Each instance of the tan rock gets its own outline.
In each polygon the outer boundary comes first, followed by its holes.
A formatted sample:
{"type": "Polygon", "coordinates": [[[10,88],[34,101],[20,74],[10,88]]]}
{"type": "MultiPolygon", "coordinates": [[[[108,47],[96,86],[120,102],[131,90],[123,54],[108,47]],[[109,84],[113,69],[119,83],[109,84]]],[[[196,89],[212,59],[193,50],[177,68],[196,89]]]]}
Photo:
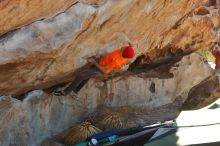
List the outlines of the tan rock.
{"type": "Polygon", "coordinates": [[[96,5],[105,3],[107,0],[80,0],[80,2],[88,4],[91,4],[96,5]]]}
{"type": "Polygon", "coordinates": [[[183,110],[194,110],[202,108],[212,103],[219,98],[220,93],[219,88],[219,81],[218,77],[214,76],[210,76],[212,77],[209,77],[197,85],[193,87],[190,91],[187,99],[183,105],[183,110]]]}
{"type": "MultiPolygon", "coordinates": [[[[123,75],[104,82],[91,79],[82,89],[79,94],[79,99],[70,96],[64,97],[56,97],[37,89],[45,89],[64,82],[71,81],[79,69],[87,63],[87,57],[101,54],[108,51],[122,47],[129,40],[136,48],[137,57],[142,56],[143,62],[166,62],[168,58],[178,55],[182,56],[186,53],[205,47],[209,47],[212,41],[219,39],[218,21],[219,17],[211,6],[206,5],[206,12],[199,16],[196,12],[204,3],[200,0],[180,0],[176,1],[158,0],[90,0],[72,1],[47,1],[49,5],[45,5],[45,1],[34,0],[30,2],[26,0],[14,1],[5,0],[0,2],[1,13],[0,26],[0,34],[8,33],[0,36],[0,95],[19,95],[34,90],[26,94],[23,102],[7,96],[2,96],[0,102],[0,134],[0,145],[10,145],[35,146],[79,122],[90,119],[96,126],[104,129],[121,128],[127,128],[139,125],[143,125],[173,119],[178,115],[184,101],[189,97],[188,93],[196,93],[192,88],[200,83],[205,79],[213,75],[213,71],[202,58],[195,54],[185,57],[173,66],[166,65],[150,70],[142,70],[141,74],[123,75]],[[129,114],[133,116],[127,118],[129,114]],[[96,119],[101,119],[97,123],[96,119]],[[16,29],[12,32],[7,32],[16,29]]],[[[200,102],[209,97],[199,95],[200,102]]],[[[216,90],[217,85],[209,90],[216,90]]],[[[200,85],[197,89],[201,90],[200,85]]]]}
{"type": "Polygon", "coordinates": [[[195,12],[196,15],[206,15],[211,13],[204,7],[199,7],[201,8],[198,8],[195,12]]]}
{"type": "Polygon", "coordinates": [[[211,18],[214,28],[214,29],[218,29],[220,26],[220,18],[217,16],[212,16],[211,18]]]}
{"type": "Polygon", "coordinates": [[[0,38],[0,95],[17,95],[35,89],[47,88],[52,86],[72,79],[74,72],[87,63],[86,58],[90,56],[96,55],[104,51],[119,48],[128,40],[137,47],[136,51],[138,56],[142,54],[147,54],[153,61],[160,57],[160,53],[169,48],[170,52],[175,52],[175,50],[180,49],[186,52],[204,47],[208,47],[212,41],[218,38],[216,30],[212,31],[214,27],[209,15],[199,16],[194,15],[194,11],[202,5],[202,1],[198,0],[163,1],[159,0],[152,1],[146,0],[141,1],[135,0],[120,1],[109,0],[105,1],[82,1],[74,5],[64,12],[52,17],[37,21],[0,38]]]}
{"type": "Polygon", "coordinates": [[[31,23],[34,21],[42,19],[47,17],[52,16],[63,11],[78,1],[76,0],[57,0],[55,3],[53,0],[49,0],[45,1],[46,0],[31,0],[33,1],[25,0],[3,0],[5,1],[0,1],[0,11],[1,15],[0,20],[0,35],[1,35],[8,32],[9,31],[19,28],[23,26],[31,23]]]}
{"type": "MultiPolygon", "coordinates": [[[[79,98],[78,99],[73,96],[59,97],[44,93],[40,90],[32,91],[26,95],[24,101],[20,101],[9,97],[0,97],[0,116],[2,117],[0,120],[0,144],[6,146],[13,143],[13,144],[25,146],[34,145],[32,146],[38,145],[44,140],[49,139],[53,136],[58,134],[80,122],[89,121],[95,126],[101,129],[129,128],[141,125],[146,125],[173,119],[177,117],[184,102],[187,98],[193,87],[198,88],[196,86],[208,77],[213,75],[213,71],[205,61],[197,54],[192,54],[192,55],[184,57],[181,61],[176,63],[168,70],[174,77],[169,77],[159,78],[164,71],[162,67],[158,67],[154,69],[148,70],[140,74],[131,76],[120,76],[104,83],[103,82],[92,79],[83,87],[79,94],[79,98]]],[[[208,97],[200,96],[199,101],[208,99],[208,97]]],[[[214,90],[211,86],[209,89],[214,90]]]]}

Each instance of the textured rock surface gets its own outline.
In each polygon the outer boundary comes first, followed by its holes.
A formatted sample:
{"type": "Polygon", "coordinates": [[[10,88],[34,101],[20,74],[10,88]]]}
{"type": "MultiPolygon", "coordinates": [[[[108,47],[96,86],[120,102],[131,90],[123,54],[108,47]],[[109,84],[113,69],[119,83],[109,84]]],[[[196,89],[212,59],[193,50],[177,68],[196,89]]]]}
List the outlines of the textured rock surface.
{"type": "Polygon", "coordinates": [[[197,85],[193,87],[190,91],[188,95],[188,97],[184,104],[182,109],[185,110],[194,110],[202,108],[212,103],[220,97],[219,78],[215,76],[210,76],[212,77],[209,77],[197,85]]]}
{"type": "Polygon", "coordinates": [[[102,129],[121,128],[126,128],[144,124],[151,124],[158,121],[170,120],[176,117],[179,113],[181,106],[186,99],[191,88],[199,83],[206,78],[213,75],[213,70],[205,63],[203,59],[196,54],[192,54],[192,55],[184,57],[181,61],[175,64],[170,70],[174,77],[161,79],[157,77],[149,77],[145,76],[145,73],[133,76],[122,76],[106,82],[102,82],[91,79],[82,89],[79,94],[80,98],[78,99],[70,96],[64,97],[58,97],[43,93],[40,89],[29,93],[23,102],[9,97],[1,97],[0,106],[0,116],[2,117],[0,120],[0,131],[1,135],[0,140],[0,145],[6,146],[12,144],[25,146],[38,145],[44,140],[53,136],[74,125],[75,124],[85,120],[90,120],[97,127],[102,129]],[[113,116],[112,120],[107,117],[109,116],[113,116]],[[112,124],[112,121],[119,121],[112,124]],[[188,77],[192,76],[193,80],[188,77]]]}
{"type": "MultiPolygon", "coordinates": [[[[92,56],[104,51],[121,47],[128,40],[139,48],[136,49],[137,55],[145,54],[146,58],[153,60],[164,55],[164,50],[175,54],[178,50],[187,51],[195,50],[210,45],[210,42],[219,37],[217,36],[219,17],[213,7],[205,7],[210,13],[205,15],[197,14],[203,4],[201,0],[182,0],[178,1],[156,0],[122,0],[118,1],[114,0],[84,0],[76,3],[62,13],[53,14],[58,9],[64,9],[75,1],[58,1],[51,9],[49,13],[44,5],[45,1],[35,1],[31,3],[22,0],[19,4],[12,1],[5,0],[0,3],[5,3],[5,7],[0,11],[6,13],[9,7],[15,5],[18,7],[17,11],[19,17],[12,17],[14,13],[13,11],[7,15],[1,15],[6,18],[1,19],[0,26],[4,24],[3,30],[7,31],[20,26],[20,24],[25,24],[37,19],[50,15],[51,16],[39,21],[34,22],[8,34],[0,37],[0,95],[20,94],[35,89],[46,88],[66,80],[70,80],[73,73],[79,68],[86,64],[86,57],[92,56]],[[6,19],[14,21],[21,20],[17,23],[12,26],[7,25],[6,19]],[[23,1],[25,10],[21,10],[22,3],[23,1]],[[34,7],[35,2],[39,2],[38,7],[34,7]],[[24,18],[24,14],[29,15],[24,18]],[[42,6],[42,9],[37,8],[42,6]]],[[[50,6],[53,1],[47,1],[50,6]]]]}
{"type": "Polygon", "coordinates": [[[0,11],[1,15],[0,20],[0,34],[3,34],[9,31],[31,23],[36,20],[38,20],[46,17],[63,11],[70,6],[76,2],[76,0],[58,0],[55,2],[52,0],[46,0],[48,1],[42,0],[34,0],[30,1],[26,0],[3,0],[1,1],[0,2],[0,11]]]}
{"type": "MultiPolygon", "coordinates": [[[[74,74],[87,63],[86,57],[98,55],[123,46],[129,40],[135,47],[139,63],[149,64],[156,62],[165,63],[169,57],[184,54],[204,47],[208,47],[213,40],[219,39],[219,31],[220,21],[217,9],[209,1],[195,0],[97,0],[59,0],[55,2],[51,0],[44,1],[40,0],[2,0],[0,4],[0,96],[0,145],[6,146],[10,145],[37,146],[43,141],[84,120],[90,121],[100,129],[126,128],[144,124],[151,124],[155,122],[173,119],[178,115],[182,105],[186,99],[190,97],[184,104],[188,105],[196,101],[201,103],[207,99],[206,94],[212,99],[211,91],[218,92],[218,80],[213,77],[213,71],[198,55],[194,54],[185,57],[169,69],[169,64],[163,65],[157,68],[149,70],[145,69],[142,73],[129,75],[125,74],[104,82],[92,78],[82,89],[79,94],[79,99],[70,96],[64,97],[56,97],[37,89],[45,89],[60,83],[70,81],[74,78],[74,74]],[[23,102],[10,97],[10,95],[18,95],[29,92],[23,102]],[[202,91],[205,83],[211,83],[208,91],[193,98],[197,91],[202,91]]],[[[45,141],[46,146],[52,141],[45,141]]],[[[134,63],[132,69],[136,69],[134,63]]]]}

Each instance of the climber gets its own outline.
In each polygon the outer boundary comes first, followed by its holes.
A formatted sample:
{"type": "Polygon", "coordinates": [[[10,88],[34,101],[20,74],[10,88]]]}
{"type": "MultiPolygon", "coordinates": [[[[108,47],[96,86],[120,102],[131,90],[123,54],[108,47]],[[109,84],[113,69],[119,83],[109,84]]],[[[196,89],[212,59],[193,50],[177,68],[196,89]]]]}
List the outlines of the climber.
{"type": "Polygon", "coordinates": [[[216,63],[215,69],[215,73],[216,75],[220,75],[220,42],[215,42],[213,46],[210,48],[211,50],[212,55],[215,57],[215,65],[216,63]]]}
{"type": "Polygon", "coordinates": [[[133,47],[129,42],[129,45],[121,48],[121,49],[116,50],[109,53],[100,59],[99,61],[95,59],[91,58],[88,59],[89,62],[93,64],[90,68],[88,68],[77,74],[75,78],[67,88],[66,88],[62,91],[56,91],[55,90],[54,95],[59,96],[65,96],[72,92],[76,95],[83,86],[89,79],[95,75],[103,74],[103,73],[108,75],[109,73],[116,71],[114,72],[120,71],[121,67],[129,63],[131,59],[135,56],[135,52],[133,47]]]}

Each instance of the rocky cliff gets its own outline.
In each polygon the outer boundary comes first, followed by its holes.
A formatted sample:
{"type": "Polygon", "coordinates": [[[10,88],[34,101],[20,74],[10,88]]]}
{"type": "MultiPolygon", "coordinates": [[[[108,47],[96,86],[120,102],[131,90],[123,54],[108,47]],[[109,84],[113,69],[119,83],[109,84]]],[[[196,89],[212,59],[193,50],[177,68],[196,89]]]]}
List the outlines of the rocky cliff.
{"type": "MultiPolygon", "coordinates": [[[[0,113],[1,117],[0,124],[1,138],[0,136],[1,145],[8,145],[13,144],[25,146],[34,145],[39,145],[44,139],[49,138],[58,134],[64,130],[82,121],[89,121],[97,127],[103,130],[135,127],[139,125],[143,125],[152,124],[159,121],[171,120],[177,117],[184,102],[187,99],[191,96],[191,89],[195,86],[201,84],[203,80],[209,78],[210,82],[209,85],[206,81],[206,86],[211,86],[212,90],[199,90],[199,95],[205,95],[208,91],[210,95],[217,90],[219,85],[217,78],[213,76],[213,71],[198,54],[193,54],[189,56],[185,56],[182,60],[171,65],[172,64],[163,65],[147,71],[133,75],[127,75],[119,76],[111,80],[103,82],[92,78],[82,89],[78,95],[78,98],[72,95],[64,97],[57,97],[53,95],[45,93],[41,90],[33,91],[25,95],[25,99],[22,101],[2,95],[0,105],[1,111],[0,113]],[[164,76],[165,73],[164,68],[171,76],[164,76]]],[[[201,100],[197,100],[191,97],[192,102],[188,101],[188,105],[192,104],[197,105],[205,103],[206,105],[217,98],[208,98],[208,96],[198,96],[201,100]]]]}
{"type": "Polygon", "coordinates": [[[67,80],[71,80],[72,74],[78,69],[87,63],[86,58],[112,48],[118,48],[122,46],[125,41],[129,41],[136,46],[137,57],[143,54],[151,60],[164,56],[166,51],[173,53],[184,51],[190,51],[198,49],[202,47],[207,47],[215,39],[219,22],[219,17],[212,8],[203,6],[201,0],[162,1],[158,0],[153,1],[145,0],[140,1],[136,0],[123,0],[117,1],[113,0],[91,1],[66,1],[60,0],[53,5],[54,1],[43,1],[37,0],[32,2],[26,1],[10,1],[5,0],[0,2],[0,6],[4,7],[0,12],[4,14],[0,22],[2,36],[0,38],[0,94],[5,95],[20,94],[35,89],[47,88],[51,86],[67,80]],[[200,9],[205,9],[209,12],[204,14],[197,14],[200,9]]]}
{"type": "Polygon", "coordinates": [[[39,145],[44,139],[49,138],[57,134],[79,122],[90,119],[91,123],[103,130],[114,128],[126,128],[144,124],[149,124],[159,121],[169,120],[176,117],[183,104],[189,108],[193,101],[195,107],[203,105],[203,100],[207,103],[218,98],[211,93],[218,92],[218,78],[213,76],[213,71],[204,59],[196,54],[188,55],[190,53],[201,48],[209,47],[212,42],[219,39],[220,18],[217,7],[212,1],[204,0],[90,0],[59,0],[55,2],[51,0],[44,1],[40,0],[5,0],[0,2],[1,13],[0,26],[0,93],[1,97],[0,106],[0,113],[1,117],[0,124],[0,145],[39,145]],[[135,46],[137,55],[130,66],[129,71],[107,80],[91,79],[79,93],[79,98],[69,96],[65,97],[57,97],[43,91],[59,84],[71,81],[82,67],[87,64],[87,57],[99,55],[110,50],[122,47],[128,40],[135,46]],[[106,116],[112,116],[122,121],[121,125],[108,124],[106,116]],[[205,84],[210,84],[210,88],[203,94],[205,84]],[[25,100],[21,101],[11,97],[19,97],[25,100]],[[199,95],[195,97],[200,90],[199,95]],[[172,58],[180,58],[176,60],[172,58]]]}

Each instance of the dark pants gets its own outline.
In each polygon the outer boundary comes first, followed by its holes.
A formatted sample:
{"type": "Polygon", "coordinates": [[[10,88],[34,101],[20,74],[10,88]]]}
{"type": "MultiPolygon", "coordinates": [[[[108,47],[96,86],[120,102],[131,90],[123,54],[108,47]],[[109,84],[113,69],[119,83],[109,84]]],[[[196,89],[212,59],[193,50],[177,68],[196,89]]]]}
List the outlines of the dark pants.
{"type": "Polygon", "coordinates": [[[64,91],[67,96],[70,92],[75,91],[73,92],[78,93],[83,86],[87,83],[89,79],[95,75],[98,75],[103,73],[97,68],[93,65],[92,67],[91,65],[91,67],[84,70],[78,73],[75,78],[69,86],[65,89],[64,90],[64,91]]]}

